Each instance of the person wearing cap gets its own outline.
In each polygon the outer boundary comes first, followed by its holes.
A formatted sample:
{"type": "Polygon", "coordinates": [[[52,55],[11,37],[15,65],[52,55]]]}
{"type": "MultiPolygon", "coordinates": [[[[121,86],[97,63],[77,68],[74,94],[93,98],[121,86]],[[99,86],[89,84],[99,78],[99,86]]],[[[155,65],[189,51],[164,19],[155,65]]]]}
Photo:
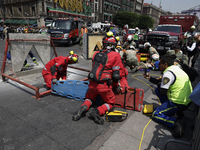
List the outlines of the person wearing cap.
{"type": "Polygon", "coordinates": [[[83,35],[84,33],[88,33],[88,31],[86,27],[84,26],[86,25],[82,25],[81,31],[81,35],[79,36],[79,40],[80,40],[79,44],[81,47],[82,50],[83,40],[83,35]]]}
{"type": "Polygon", "coordinates": [[[123,56],[122,57],[125,63],[125,66],[128,66],[130,68],[131,72],[135,72],[139,70],[139,64],[138,59],[136,55],[137,52],[133,50],[135,49],[134,46],[129,46],[131,47],[127,50],[123,52],[123,56]]]}
{"type": "Polygon", "coordinates": [[[133,40],[133,36],[132,35],[128,35],[127,40],[123,45],[122,47],[126,50],[130,49],[130,46],[132,46],[136,47],[136,44],[133,40]]]}
{"type": "Polygon", "coordinates": [[[41,29],[40,28],[39,33],[44,34],[48,33],[47,32],[47,30],[44,25],[43,25],[41,29]]]}
{"type": "Polygon", "coordinates": [[[135,29],[135,33],[133,37],[133,39],[136,44],[135,48],[136,47],[138,46],[138,42],[139,38],[140,30],[137,26],[135,29]]]}
{"type": "Polygon", "coordinates": [[[200,45],[196,42],[198,41],[194,41],[193,37],[189,37],[191,38],[188,38],[188,42],[186,46],[189,53],[188,54],[188,65],[190,62],[191,57],[193,57],[191,61],[192,62],[191,67],[194,67],[194,65],[199,55],[200,51],[200,49],[198,45],[200,45]]]}
{"type": "Polygon", "coordinates": [[[181,62],[180,61],[184,64],[188,65],[188,56],[184,54],[183,53],[180,48],[181,48],[180,45],[176,44],[173,46],[172,47],[173,51],[174,50],[176,57],[177,55],[176,60],[177,62],[181,62]]]}
{"type": "Polygon", "coordinates": [[[192,36],[193,38],[196,34],[195,29],[197,28],[193,25],[194,26],[191,26],[190,30],[184,33],[184,43],[187,41],[185,40],[192,36]]]}
{"type": "Polygon", "coordinates": [[[112,24],[109,31],[113,32],[113,35],[116,36],[116,32],[114,28],[113,29],[114,26],[112,24]]]}
{"type": "Polygon", "coordinates": [[[66,80],[66,73],[68,64],[71,64],[78,63],[78,55],[74,54],[74,52],[72,51],[70,51],[69,56],[65,57],[63,56],[59,56],[54,58],[47,63],[43,69],[42,72],[43,77],[46,84],[46,87],[49,89],[51,89],[51,83],[53,84],[57,84],[57,80],[63,79],[61,80],[66,80]]]}
{"type": "Polygon", "coordinates": [[[193,39],[196,35],[196,32],[195,31],[196,27],[194,26],[195,25],[191,26],[189,31],[185,32],[183,38],[182,49],[184,54],[188,55],[187,47],[186,47],[188,40],[189,37],[193,37],[193,39]]]}
{"type": "Polygon", "coordinates": [[[154,69],[158,69],[158,65],[159,61],[158,63],[160,56],[156,49],[152,46],[151,45],[149,42],[146,42],[144,45],[144,49],[146,50],[149,55],[149,59],[147,63],[148,66],[154,70],[154,69]],[[156,63],[156,67],[155,65],[156,63]]]}

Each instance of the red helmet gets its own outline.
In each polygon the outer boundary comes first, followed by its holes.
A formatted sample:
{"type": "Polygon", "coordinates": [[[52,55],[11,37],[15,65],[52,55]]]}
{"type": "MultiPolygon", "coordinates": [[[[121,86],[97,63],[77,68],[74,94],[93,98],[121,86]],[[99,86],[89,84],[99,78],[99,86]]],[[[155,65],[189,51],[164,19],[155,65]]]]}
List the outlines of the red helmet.
{"type": "Polygon", "coordinates": [[[113,37],[107,37],[103,40],[103,44],[116,45],[117,43],[116,44],[116,39],[113,37]]]}
{"type": "Polygon", "coordinates": [[[110,50],[114,48],[115,48],[115,47],[117,44],[116,39],[113,37],[107,37],[103,40],[103,44],[104,48],[108,49],[106,50],[110,50]]]}

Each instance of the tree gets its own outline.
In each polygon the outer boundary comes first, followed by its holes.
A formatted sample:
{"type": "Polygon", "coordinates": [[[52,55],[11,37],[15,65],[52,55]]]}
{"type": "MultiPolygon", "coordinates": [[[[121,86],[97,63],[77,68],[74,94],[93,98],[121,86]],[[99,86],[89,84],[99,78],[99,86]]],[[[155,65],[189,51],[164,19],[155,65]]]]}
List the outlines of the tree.
{"type": "Polygon", "coordinates": [[[150,17],[146,15],[141,15],[139,16],[139,20],[138,27],[141,29],[145,29],[152,28],[154,23],[154,20],[150,17]]]}
{"type": "Polygon", "coordinates": [[[128,12],[124,11],[125,12],[119,12],[113,15],[113,23],[117,25],[122,28],[125,24],[128,24],[129,26],[129,28],[134,28],[138,25],[139,21],[139,15],[136,15],[138,14],[132,12],[128,12]]]}

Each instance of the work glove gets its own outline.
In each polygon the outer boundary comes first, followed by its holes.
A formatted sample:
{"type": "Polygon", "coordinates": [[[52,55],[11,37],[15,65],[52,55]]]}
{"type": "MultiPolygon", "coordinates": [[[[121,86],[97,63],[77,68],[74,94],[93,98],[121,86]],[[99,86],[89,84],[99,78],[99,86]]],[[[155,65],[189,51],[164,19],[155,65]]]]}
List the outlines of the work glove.
{"type": "Polygon", "coordinates": [[[52,79],[52,84],[57,84],[57,79],[55,78],[52,79]]]}

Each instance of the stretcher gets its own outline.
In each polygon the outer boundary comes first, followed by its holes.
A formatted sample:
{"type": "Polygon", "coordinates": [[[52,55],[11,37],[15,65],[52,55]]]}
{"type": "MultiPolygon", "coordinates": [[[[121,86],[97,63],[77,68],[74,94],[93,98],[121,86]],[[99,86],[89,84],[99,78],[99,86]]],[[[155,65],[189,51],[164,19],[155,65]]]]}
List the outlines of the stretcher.
{"type": "Polygon", "coordinates": [[[115,107],[119,107],[132,110],[137,111],[141,111],[142,109],[143,103],[144,91],[143,89],[133,88],[129,87],[131,88],[124,87],[123,89],[122,87],[122,92],[119,94],[115,95],[116,99],[115,103],[115,107]]]}
{"type": "MultiPolygon", "coordinates": [[[[85,96],[88,90],[89,83],[88,81],[72,80],[67,80],[65,81],[57,81],[57,84],[52,84],[52,88],[51,91],[52,93],[72,99],[78,100],[85,101],[85,96]]],[[[115,105],[113,106],[137,111],[141,111],[142,109],[144,93],[143,89],[133,88],[122,87],[122,91],[118,94],[115,94],[116,100],[115,105]]],[[[101,104],[102,99],[101,98],[99,95],[97,99],[97,104],[101,104]]]]}

